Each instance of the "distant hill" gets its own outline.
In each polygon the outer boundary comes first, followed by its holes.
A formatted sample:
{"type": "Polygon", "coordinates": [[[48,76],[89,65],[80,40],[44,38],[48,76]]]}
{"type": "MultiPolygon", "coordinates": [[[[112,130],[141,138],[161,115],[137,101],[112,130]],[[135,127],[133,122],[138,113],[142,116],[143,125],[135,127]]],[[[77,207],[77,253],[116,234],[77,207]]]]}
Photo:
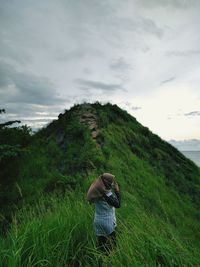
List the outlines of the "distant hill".
{"type": "MultiPolygon", "coordinates": [[[[88,103],[77,105],[61,114],[45,128],[30,136],[27,143],[23,145],[23,151],[16,156],[8,156],[0,162],[2,169],[0,176],[2,183],[0,198],[2,205],[2,227],[5,227],[5,220],[11,222],[2,240],[1,246],[2,266],[8,266],[12,261],[14,266],[35,266],[42,262],[50,266],[96,266],[98,255],[94,247],[95,239],[92,226],[93,216],[93,207],[88,204],[85,198],[88,187],[95,177],[104,172],[110,172],[114,174],[120,186],[122,197],[122,208],[117,210],[118,226],[118,249],[112,257],[103,260],[113,266],[200,266],[200,169],[176,148],[153,133],[148,128],[143,126],[132,116],[115,105],[108,104],[102,105],[98,102],[93,104],[88,103]]],[[[22,139],[18,138],[15,142],[22,148],[22,139]]],[[[14,137],[10,134],[10,143],[14,137]]],[[[2,131],[0,137],[6,134],[2,131]]]]}

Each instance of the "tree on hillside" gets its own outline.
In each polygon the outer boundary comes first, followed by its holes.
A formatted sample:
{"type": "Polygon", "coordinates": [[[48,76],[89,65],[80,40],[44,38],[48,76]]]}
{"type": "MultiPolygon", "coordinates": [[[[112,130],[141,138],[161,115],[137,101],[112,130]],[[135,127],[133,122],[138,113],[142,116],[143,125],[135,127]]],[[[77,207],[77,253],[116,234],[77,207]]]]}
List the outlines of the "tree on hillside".
{"type": "MultiPolygon", "coordinates": [[[[17,120],[13,120],[15,121],[9,121],[2,123],[0,123],[0,129],[4,127],[9,126],[15,123],[21,123],[21,121],[17,120]]],[[[5,113],[6,113],[5,109],[0,109],[0,114],[5,113]]]]}
{"type": "MultiPolygon", "coordinates": [[[[18,175],[20,162],[19,164],[20,158],[28,152],[27,146],[30,144],[31,136],[31,130],[28,126],[24,125],[15,127],[8,127],[16,123],[22,123],[18,119],[13,121],[8,121],[0,124],[0,206],[3,207],[7,203],[8,203],[14,194],[18,175]]],[[[0,109],[0,114],[5,113],[5,109],[0,109]]]]}

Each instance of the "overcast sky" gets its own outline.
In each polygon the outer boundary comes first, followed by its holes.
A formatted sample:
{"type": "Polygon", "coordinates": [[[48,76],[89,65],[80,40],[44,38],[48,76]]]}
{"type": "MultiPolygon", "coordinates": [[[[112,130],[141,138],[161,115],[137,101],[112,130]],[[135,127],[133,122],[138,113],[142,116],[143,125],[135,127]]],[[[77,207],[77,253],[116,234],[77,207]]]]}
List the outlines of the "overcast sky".
{"type": "Polygon", "coordinates": [[[39,0],[0,0],[0,108],[6,108],[7,115],[0,116],[4,119],[20,119],[25,123],[35,128],[40,127],[56,117],[62,112],[77,103],[98,101],[115,103],[133,115],[141,123],[166,140],[200,139],[200,0],[195,0],[39,0]]]}

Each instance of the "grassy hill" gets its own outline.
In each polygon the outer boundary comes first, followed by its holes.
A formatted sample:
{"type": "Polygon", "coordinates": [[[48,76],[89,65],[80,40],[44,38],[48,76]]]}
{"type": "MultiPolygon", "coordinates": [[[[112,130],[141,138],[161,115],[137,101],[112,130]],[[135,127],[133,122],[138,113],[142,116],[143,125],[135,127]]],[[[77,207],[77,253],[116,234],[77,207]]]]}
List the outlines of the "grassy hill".
{"type": "Polygon", "coordinates": [[[118,226],[118,248],[110,257],[103,257],[104,264],[111,264],[111,266],[181,266],[200,266],[200,169],[172,146],[143,126],[133,117],[115,105],[94,103],[77,105],[58,116],[58,120],[51,122],[47,127],[32,135],[27,128],[4,129],[0,130],[0,151],[3,151],[0,161],[1,170],[0,175],[1,187],[0,192],[2,232],[0,242],[0,266],[93,266],[97,266],[99,255],[95,248],[95,236],[93,230],[93,219],[94,207],[88,204],[85,197],[90,184],[98,175],[104,172],[112,172],[119,183],[122,197],[122,207],[116,211],[118,226]]]}

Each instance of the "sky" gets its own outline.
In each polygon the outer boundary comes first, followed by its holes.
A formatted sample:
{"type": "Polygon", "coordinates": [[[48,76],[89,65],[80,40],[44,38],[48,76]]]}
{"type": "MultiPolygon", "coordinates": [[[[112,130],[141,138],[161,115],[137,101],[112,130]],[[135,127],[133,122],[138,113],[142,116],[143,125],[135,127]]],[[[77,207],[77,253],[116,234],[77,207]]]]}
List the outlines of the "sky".
{"type": "Polygon", "coordinates": [[[200,5],[200,0],[55,0],[0,0],[0,108],[6,108],[6,114],[1,115],[1,121],[18,119],[35,129],[43,126],[77,103],[99,101],[103,103],[111,102],[126,110],[145,126],[165,140],[174,140],[182,142],[200,139],[200,5]]]}

